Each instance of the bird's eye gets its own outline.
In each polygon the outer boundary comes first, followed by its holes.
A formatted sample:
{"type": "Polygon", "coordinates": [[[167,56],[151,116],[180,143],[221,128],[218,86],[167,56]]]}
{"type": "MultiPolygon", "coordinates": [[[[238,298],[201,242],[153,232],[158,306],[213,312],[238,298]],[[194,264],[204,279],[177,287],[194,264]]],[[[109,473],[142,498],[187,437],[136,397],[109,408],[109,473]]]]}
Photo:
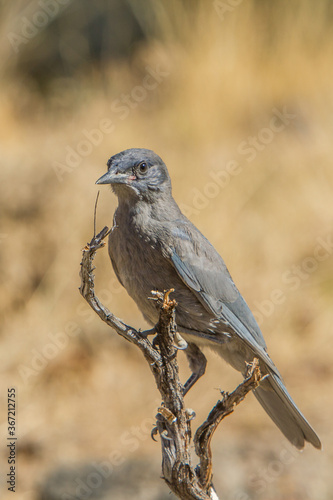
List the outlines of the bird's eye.
{"type": "Polygon", "coordinates": [[[148,170],[148,166],[146,162],[141,162],[138,166],[139,173],[141,174],[145,174],[148,170]]]}

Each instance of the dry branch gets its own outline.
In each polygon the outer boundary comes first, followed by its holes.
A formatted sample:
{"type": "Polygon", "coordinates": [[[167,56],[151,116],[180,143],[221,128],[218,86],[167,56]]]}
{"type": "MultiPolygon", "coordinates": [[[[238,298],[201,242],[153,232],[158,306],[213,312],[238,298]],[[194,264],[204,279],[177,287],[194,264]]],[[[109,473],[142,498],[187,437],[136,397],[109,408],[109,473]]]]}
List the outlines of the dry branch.
{"type": "Polygon", "coordinates": [[[235,406],[242,401],[248,392],[256,388],[260,381],[260,373],[258,361],[254,360],[248,368],[247,378],[230,394],[223,393],[223,399],[217,403],[208,416],[206,421],[198,428],[194,438],[195,451],[199,459],[199,464],[195,469],[191,464],[190,448],[191,442],[191,421],[194,416],[194,412],[185,408],[183,395],[184,388],[180,381],[177,359],[178,344],[175,338],[177,334],[175,316],[176,301],[170,299],[171,290],[162,293],[154,292],[152,299],[157,301],[160,308],[159,320],[154,330],[157,334],[152,344],[148,339],[147,334],[152,332],[140,332],[129,326],[110,312],[99,300],[96,296],[94,290],[93,260],[97,250],[105,246],[104,240],[110,232],[106,226],[100,233],[93,237],[91,241],[83,250],[80,275],[81,279],[80,292],[99,317],[120,335],[137,346],[141,351],[149,364],[162,398],[162,403],[156,416],[156,428],[161,438],[162,454],[162,468],[163,476],[172,491],[183,500],[201,500],[218,499],[212,484],[212,457],[210,445],[214,433],[221,420],[234,411],[235,406]]]}

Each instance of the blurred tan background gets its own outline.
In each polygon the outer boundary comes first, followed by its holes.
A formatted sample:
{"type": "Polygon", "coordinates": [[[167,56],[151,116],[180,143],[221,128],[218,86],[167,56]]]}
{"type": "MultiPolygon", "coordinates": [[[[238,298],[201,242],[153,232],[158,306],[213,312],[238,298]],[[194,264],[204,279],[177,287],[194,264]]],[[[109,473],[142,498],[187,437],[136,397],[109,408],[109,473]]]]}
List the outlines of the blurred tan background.
{"type": "MultiPolygon", "coordinates": [[[[78,293],[81,249],[93,235],[93,210],[97,189],[94,181],[105,172],[108,157],[131,146],[154,149],[165,161],[172,177],[174,196],[185,212],[223,256],[233,277],[260,323],[270,352],[296,402],[320,435],[324,447],[321,453],[308,445],[303,453],[293,450],[251,395],[220,427],[214,439],[214,481],[221,498],[236,500],[329,500],[333,492],[332,369],[333,155],[333,13],[331,1],[232,1],[190,2],[41,0],[1,2],[1,67],[0,98],[1,168],[0,173],[1,371],[0,498],[14,498],[7,490],[6,407],[7,387],[17,388],[17,500],[100,499],[166,499],[171,497],[160,476],[160,446],[149,438],[160,399],[147,365],[137,350],[115,335],[90,310],[78,293]]],[[[197,412],[194,428],[202,421],[219,396],[218,389],[231,390],[241,381],[239,375],[208,351],[208,372],[187,397],[187,405],[197,412]]],[[[96,258],[96,287],[98,295],[114,313],[135,327],[147,327],[139,312],[117,282],[104,249],[96,258]]],[[[117,199],[102,185],[97,216],[98,229],[111,224],[117,199]]],[[[179,355],[183,379],[188,373],[183,353],[179,355]]]]}

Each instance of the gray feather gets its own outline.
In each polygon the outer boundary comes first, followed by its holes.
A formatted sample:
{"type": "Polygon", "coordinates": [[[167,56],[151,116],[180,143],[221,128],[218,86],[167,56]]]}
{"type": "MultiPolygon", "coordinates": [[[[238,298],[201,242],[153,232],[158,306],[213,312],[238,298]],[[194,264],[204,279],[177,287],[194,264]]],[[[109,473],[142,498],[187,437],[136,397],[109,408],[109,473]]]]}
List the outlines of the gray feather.
{"type": "Polygon", "coordinates": [[[304,447],[305,441],[309,442],[316,448],[321,449],[321,443],[318,437],[310,425],[297,407],[287,391],[281,379],[276,374],[271,374],[262,382],[258,388],[253,391],[257,399],[270,417],[289,441],[300,449],[304,447]]]}

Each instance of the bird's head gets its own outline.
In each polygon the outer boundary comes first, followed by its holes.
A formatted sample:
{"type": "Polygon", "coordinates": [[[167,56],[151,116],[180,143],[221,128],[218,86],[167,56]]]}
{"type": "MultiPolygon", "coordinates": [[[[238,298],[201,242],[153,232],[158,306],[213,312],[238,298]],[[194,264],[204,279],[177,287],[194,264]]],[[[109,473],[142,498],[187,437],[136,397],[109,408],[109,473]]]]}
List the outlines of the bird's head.
{"type": "Polygon", "coordinates": [[[134,197],[140,199],[152,199],[157,196],[162,192],[171,194],[171,181],[166,166],[160,157],[151,150],[135,148],[136,149],[128,149],[113,156],[107,161],[108,172],[96,181],[96,184],[110,184],[118,198],[123,199],[130,197],[134,197]]]}

